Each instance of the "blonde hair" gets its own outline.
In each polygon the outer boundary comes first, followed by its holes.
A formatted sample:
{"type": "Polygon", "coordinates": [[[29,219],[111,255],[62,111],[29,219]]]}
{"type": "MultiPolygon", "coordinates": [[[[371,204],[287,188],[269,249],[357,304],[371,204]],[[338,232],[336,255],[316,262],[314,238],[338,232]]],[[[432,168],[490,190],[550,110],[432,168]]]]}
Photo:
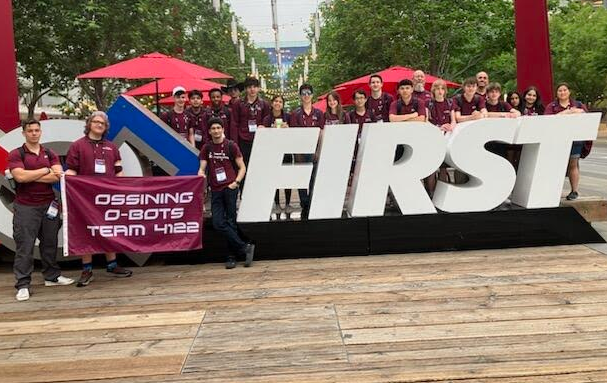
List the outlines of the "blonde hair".
{"type": "Polygon", "coordinates": [[[435,96],[435,91],[441,87],[445,89],[446,92],[447,88],[446,83],[445,81],[441,79],[438,79],[434,81],[431,86],[431,95],[433,99],[437,96],[435,96]]]}

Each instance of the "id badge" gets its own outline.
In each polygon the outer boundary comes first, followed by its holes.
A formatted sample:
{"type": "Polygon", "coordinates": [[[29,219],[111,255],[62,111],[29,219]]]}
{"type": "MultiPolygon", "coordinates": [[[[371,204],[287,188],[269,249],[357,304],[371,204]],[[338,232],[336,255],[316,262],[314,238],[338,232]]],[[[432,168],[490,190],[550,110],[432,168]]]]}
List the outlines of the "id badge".
{"type": "Polygon", "coordinates": [[[201,133],[199,132],[195,132],[194,137],[196,142],[201,142],[203,137],[201,133]]]}
{"type": "Polygon", "coordinates": [[[106,169],[105,160],[103,159],[95,159],[95,169],[94,169],[96,174],[104,174],[106,173],[106,169]]]}
{"type": "Polygon", "coordinates": [[[46,213],[47,218],[51,219],[55,219],[58,215],[59,211],[59,206],[58,202],[54,200],[49,206],[46,213]]]}
{"type": "Polygon", "coordinates": [[[215,169],[216,180],[220,183],[224,182],[227,180],[227,176],[224,168],[223,167],[219,167],[215,169]]]}
{"type": "Polygon", "coordinates": [[[248,128],[249,132],[253,133],[256,132],[257,126],[257,121],[255,120],[249,120],[248,123],[248,128]]]}

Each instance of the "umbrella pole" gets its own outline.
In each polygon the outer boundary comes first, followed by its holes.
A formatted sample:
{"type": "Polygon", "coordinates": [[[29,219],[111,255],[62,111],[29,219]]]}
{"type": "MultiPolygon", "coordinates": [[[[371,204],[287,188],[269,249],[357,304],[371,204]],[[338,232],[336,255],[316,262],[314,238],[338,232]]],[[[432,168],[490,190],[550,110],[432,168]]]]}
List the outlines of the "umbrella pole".
{"type": "Polygon", "coordinates": [[[158,79],[155,79],[155,90],[156,104],[156,108],[157,116],[161,117],[160,116],[159,91],[158,79]]]}

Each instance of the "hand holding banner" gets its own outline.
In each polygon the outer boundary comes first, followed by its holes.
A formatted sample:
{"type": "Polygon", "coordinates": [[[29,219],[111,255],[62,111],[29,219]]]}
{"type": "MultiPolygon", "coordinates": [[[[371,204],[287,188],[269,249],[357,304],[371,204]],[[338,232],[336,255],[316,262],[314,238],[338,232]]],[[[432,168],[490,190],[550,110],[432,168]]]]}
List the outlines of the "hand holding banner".
{"type": "Polygon", "coordinates": [[[62,190],[64,229],[64,256],[112,252],[148,252],[171,251],[198,249],[202,247],[203,197],[204,178],[197,176],[169,177],[131,177],[103,178],[91,176],[64,176],[62,180],[62,190]]]}

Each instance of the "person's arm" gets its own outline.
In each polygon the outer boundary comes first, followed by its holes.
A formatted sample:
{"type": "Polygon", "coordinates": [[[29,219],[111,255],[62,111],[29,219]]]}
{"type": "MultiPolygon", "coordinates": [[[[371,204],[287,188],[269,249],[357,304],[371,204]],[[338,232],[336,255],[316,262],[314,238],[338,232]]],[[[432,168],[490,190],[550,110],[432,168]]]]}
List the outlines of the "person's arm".
{"type": "MultiPolygon", "coordinates": [[[[42,168],[34,170],[26,170],[23,168],[18,167],[12,169],[11,172],[16,182],[21,183],[39,182],[43,182],[42,180],[45,176],[50,175],[54,177],[52,168],[42,168]]],[[[55,180],[53,183],[57,181],[55,180]]]]}
{"type": "Polygon", "coordinates": [[[205,177],[205,169],[206,171],[207,161],[205,160],[201,160],[199,161],[200,163],[198,172],[198,176],[202,176],[205,177]]]}
{"type": "Polygon", "coordinates": [[[124,175],[124,173],[122,167],[121,160],[117,160],[114,164],[114,168],[115,170],[118,166],[120,169],[119,171],[115,173],[115,176],[119,177],[123,177],[124,175]]]}
{"type": "Polygon", "coordinates": [[[71,176],[74,175],[74,176],[77,175],[77,171],[76,171],[72,169],[68,169],[65,171],[65,175],[71,176]]]}
{"type": "Polygon", "coordinates": [[[413,113],[401,115],[394,114],[390,114],[389,116],[390,122],[394,122],[413,121],[423,121],[425,117],[426,116],[419,116],[417,112],[413,112],[413,113]]]}
{"type": "Polygon", "coordinates": [[[231,189],[235,189],[239,187],[241,181],[243,180],[246,173],[246,167],[242,155],[241,157],[237,157],[236,156],[235,161],[238,167],[238,173],[234,182],[227,186],[231,189]]]}
{"type": "Polygon", "coordinates": [[[188,128],[188,141],[194,148],[195,146],[194,129],[192,128],[188,128]]]}
{"type": "Polygon", "coordinates": [[[52,172],[35,181],[38,182],[53,184],[60,181],[61,174],[63,173],[63,170],[60,164],[55,164],[50,166],[52,167],[50,168],[52,172]]]}

